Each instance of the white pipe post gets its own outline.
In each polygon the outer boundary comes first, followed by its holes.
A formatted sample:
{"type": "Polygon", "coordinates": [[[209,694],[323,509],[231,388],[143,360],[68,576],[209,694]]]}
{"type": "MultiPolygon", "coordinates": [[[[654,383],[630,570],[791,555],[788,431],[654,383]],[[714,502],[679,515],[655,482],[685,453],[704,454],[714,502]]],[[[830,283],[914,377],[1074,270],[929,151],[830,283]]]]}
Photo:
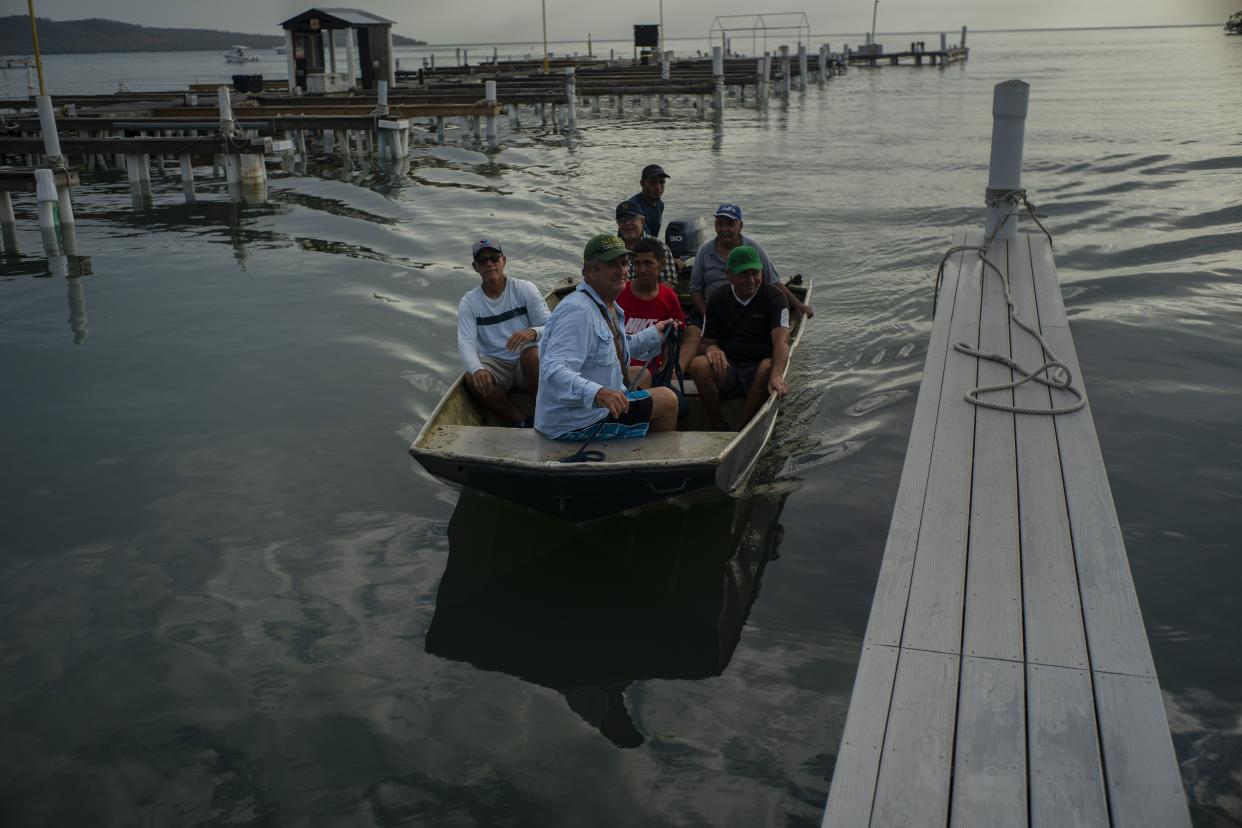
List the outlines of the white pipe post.
{"type": "Polygon", "coordinates": [[[575,68],[571,66],[565,69],[565,83],[567,103],[566,116],[567,123],[566,124],[568,130],[576,130],[576,75],[575,68]]]}
{"type": "Polygon", "coordinates": [[[799,91],[805,91],[807,87],[806,81],[808,70],[808,60],[807,45],[804,43],[798,43],[798,50],[799,80],[798,86],[799,91]]]}
{"type": "Polygon", "coordinates": [[[992,145],[986,199],[988,204],[985,227],[985,238],[991,237],[994,232],[996,240],[1011,240],[1016,239],[1018,202],[1008,195],[1021,189],[1021,171],[1024,147],[1024,132],[1029,100],[1029,84],[1019,80],[1010,80],[994,86],[992,145]]]}
{"type": "Polygon", "coordinates": [[[54,174],[51,169],[42,168],[35,170],[36,190],[38,205],[38,219],[44,243],[45,249],[50,257],[60,252],[57,231],[58,220],[57,213],[57,195],[54,174]]]}
{"type": "Polygon", "coordinates": [[[497,96],[496,83],[493,79],[485,82],[485,102],[487,107],[486,124],[486,139],[489,146],[495,147],[497,134],[496,123],[496,118],[494,111],[497,104],[497,96]]]}
{"type": "Polygon", "coordinates": [[[41,132],[48,162],[53,167],[63,167],[65,163],[61,153],[59,138],[51,97],[46,95],[40,95],[36,99],[41,132]]]}
{"type": "MultiPolygon", "coordinates": [[[[387,160],[396,149],[394,142],[395,135],[386,128],[381,126],[377,128],[377,154],[379,158],[387,160]]],[[[388,83],[384,80],[378,80],[376,84],[377,98],[376,115],[381,119],[387,118],[389,113],[388,96],[388,83]]]]}
{"type": "Polygon", "coordinates": [[[723,118],[723,111],[725,103],[725,81],[723,59],[723,46],[713,46],[712,53],[712,69],[714,84],[714,105],[717,119],[723,118]]]}
{"type": "Polygon", "coordinates": [[[760,105],[766,105],[769,91],[768,84],[769,67],[770,53],[765,52],[763,56],[757,59],[757,65],[756,69],[758,78],[758,100],[760,105]]]}
{"type": "Polygon", "coordinates": [[[181,177],[186,203],[191,204],[195,203],[196,199],[194,187],[193,168],[192,159],[189,153],[179,155],[181,177]]]}
{"type": "Polygon", "coordinates": [[[285,30],[284,35],[284,44],[287,68],[287,88],[290,95],[295,95],[297,86],[295,54],[293,39],[293,35],[291,30],[285,30]]]}
{"type": "Polygon", "coordinates": [[[967,30],[967,26],[963,25],[961,31],[960,47],[964,48],[966,46],[967,30]]]}
{"type": "Polygon", "coordinates": [[[235,129],[235,125],[231,105],[231,99],[228,87],[223,85],[217,87],[220,133],[226,136],[231,136],[235,129]]]}
{"type": "Polygon", "coordinates": [[[348,83],[348,88],[352,90],[355,84],[355,39],[357,30],[351,27],[344,30],[345,38],[346,60],[348,83]]]}
{"type": "Polygon", "coordinates": [[[237,156],[239,160],[239,173],[241,188],[246,201],[253,203],[260,203],[265,201],[267,196],[267,182],[264,155],[260,152],[253,152],[237,156]]]}
{"type": "Polygon", "coordinates": [[[940,50],[942,53],[947,51],[947,33],[941,32],[940,35],[940,50]]]}
{"type": "Polygon", "coordinates": [[[11,197],[9,192],[5,190],[0,190],[0,225],[7,226],[16,224],[16,220],[12,205],[11,197]]]}

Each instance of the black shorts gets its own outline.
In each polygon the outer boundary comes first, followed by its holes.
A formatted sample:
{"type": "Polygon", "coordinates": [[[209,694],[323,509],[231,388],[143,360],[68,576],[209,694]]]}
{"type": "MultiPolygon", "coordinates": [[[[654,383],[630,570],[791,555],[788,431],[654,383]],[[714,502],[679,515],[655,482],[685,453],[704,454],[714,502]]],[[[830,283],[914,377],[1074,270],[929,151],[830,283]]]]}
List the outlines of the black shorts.
{"type": "Polygon", "coordinates": [[[653,398],[648,390],[625,392],[629,402],[629,408],[618,417],[611,415],[590,425],[559,436],[555,439],[571,441],[623,439],[644,437],[648,432],[653,409],[653,398]]]}
{"type": "Polygon", "coordinates": [[[724,379],[719,388],[720,398],[747,397],[754,380],[760,363],[738,364],[729,362],[724,379]]]}

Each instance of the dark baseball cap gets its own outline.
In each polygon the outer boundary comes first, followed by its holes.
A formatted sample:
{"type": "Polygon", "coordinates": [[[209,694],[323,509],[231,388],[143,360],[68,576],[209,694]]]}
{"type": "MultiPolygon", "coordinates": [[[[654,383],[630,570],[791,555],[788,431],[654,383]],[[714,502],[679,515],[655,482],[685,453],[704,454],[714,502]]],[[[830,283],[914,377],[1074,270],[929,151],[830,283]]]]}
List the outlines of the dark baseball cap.
{"type": "Polygon", "coordinates": [[[645,180],[649,178],[658,177],[671,178],[659,164],[651,164],[644,167],[641,174],[641,180],[645,180]]]}
{"type": "Polygon", "coordinates": [[[616,219],[620,220],[624,217],[644,217],[640,208],[633,201],[627,200],[618,204],[616,208],[616,219]]]}

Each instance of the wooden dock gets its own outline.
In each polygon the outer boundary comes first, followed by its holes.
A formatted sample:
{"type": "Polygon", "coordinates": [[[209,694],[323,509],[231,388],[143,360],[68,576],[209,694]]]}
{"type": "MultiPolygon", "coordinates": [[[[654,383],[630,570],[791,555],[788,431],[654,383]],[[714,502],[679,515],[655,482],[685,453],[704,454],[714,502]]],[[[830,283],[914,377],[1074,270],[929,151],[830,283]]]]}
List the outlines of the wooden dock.
{"type": "MultiPolygon", "coordinates": [[[[823,823],[834,828],[846,826],[1190,826],[1190,819],[1153,663],[1089,407],[1061,416],[1036,416],[975,408],[964,397],[975,386],[1011,382],[1010,369],[957,352],[951,345],[961,341],[1035,367],[1045,362],[1039,343],[1009,321],[1000,278],[982,271],[978,252],[954,254],[946,268],[901,480],[823,823]]],[[[995,241],[987,256],[1007,275],[1018,316],[1034,323],[1083,388],[1049,243],[1043,235],[1019,233],[1014,241],[995,241]]],[[[1029,383],[989,398],[1024,407],[1062,406],[1074,400],[1068,393],[1029,383]]],[[[983,232],[958,233],[954,245],[982,245],[983,232]]]]}

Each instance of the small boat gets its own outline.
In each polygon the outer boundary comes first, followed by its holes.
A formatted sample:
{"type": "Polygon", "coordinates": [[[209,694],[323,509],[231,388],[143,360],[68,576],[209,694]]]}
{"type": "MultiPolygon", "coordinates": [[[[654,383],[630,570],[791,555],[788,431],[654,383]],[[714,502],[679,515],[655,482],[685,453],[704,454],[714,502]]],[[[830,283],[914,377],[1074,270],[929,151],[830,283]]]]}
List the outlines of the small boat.
{"type": "MultiPolygon", "coordinates": [[[[440,479],[579,523],[676,496],[708,490],[730,493],[743,483],[772,434],[780,401],[772,394],[747,425],[737,431],[712,431],[692,381],[684,384],[689,409],[675,431],[653,433],[642,439],[593,442],[589,448],[603,453],[603,459],[595,462],[564,462],[582,448],[582,443],[550,440],[532,429],[506,427],[473,400],[460,373],[414,440],[408,452],[429,472],[440,479]]],[[[790,354],[791,363],[805,328],[804,319],[791,309],[790,354]]],[[[788,281],[787,286],[803,303],[809,302],[812,286],[799,275],[788,281]]],[[[550,308],[576,288],[577,280],[571,279],[546,296],[550,308]]],[[[721,405],[726,421],[738,422],[743,400],[724,400],[721,405]]],[[[511,395],[522,411],[533,415],[533,402],[526,394],[511,395]]],[[[681,295],[683,305],[689,306],[688,287],[683,280],[681,295]]]]}
{"type": "Polygon", "coordinates": [[[260,60],[260,56],[250,54],[245,50],[249,47],[242,45],[234,45],[228,51],[221,53],[227,62],[231,63],[242,64],[250,62],[256,62],[260,60]]]}
{"type": "Polygon", "coordinates": [[[1225,34],[1234,35],[1242,35],[1242,11],[1238,11],[1229,17],[1224,27],[1225,34]]]}
{"type": "Polygon", "coordinates": [[[277,55],[282,55],[282,56],[287,54],[287,46],[278,46],[273,48],[277,55]]]}

